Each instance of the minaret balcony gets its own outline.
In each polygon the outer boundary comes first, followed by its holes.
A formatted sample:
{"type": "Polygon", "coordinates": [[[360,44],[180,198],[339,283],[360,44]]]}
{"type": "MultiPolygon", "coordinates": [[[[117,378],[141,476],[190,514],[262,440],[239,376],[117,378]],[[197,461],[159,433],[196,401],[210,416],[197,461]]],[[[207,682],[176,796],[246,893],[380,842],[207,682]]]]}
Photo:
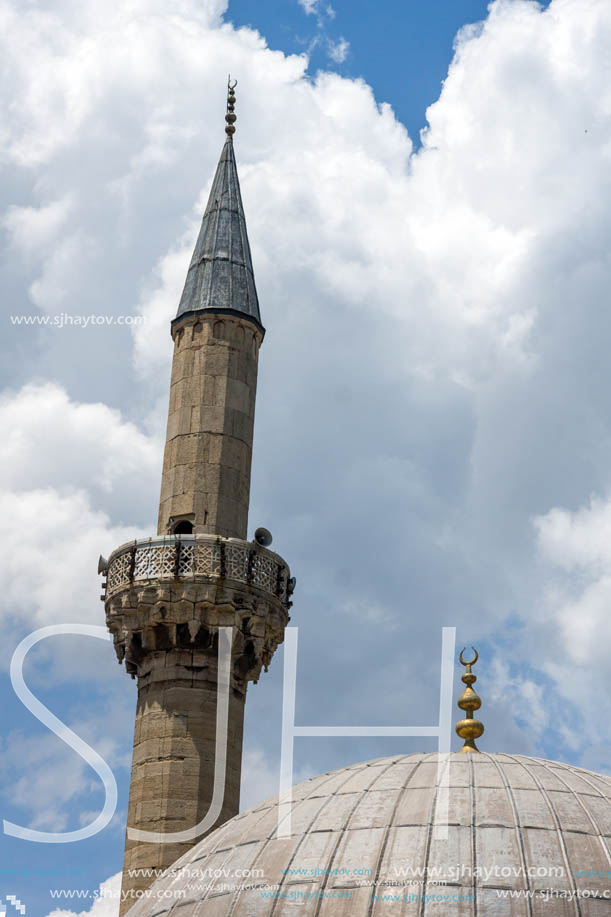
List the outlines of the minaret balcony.
{"type": "Polygon", "coordinates": [[[290,597],[294,583],[291,579],[289,567],[280,556],[257,543],[207,534],[191,535],[167,535],[135,540],[119,547],[110,555],[105,572],[107,582],[104,600],[109,600],[116,594],[133,587],[161,583],[171,584],[176,581],[214,585],[226,585],[235,589],[242,587],[260,594],[262,598],[277,600],[288,609],[291,605],[290,597]]]}
{"type": "Polygon", "coordinates": [[[175,663],[183,666],[185,677],[192,678],[194,671],[205,672],[210,664],[210,654],[215,655],[215,635],[219,627],[233,627],[234,675],[244,688],[246,681],[257,681],[262,667],[266,669],[278,645],[283,639],[295,584],[287,565],[281,557],[259,543],[207,534],[182,534],[159,536],[131,541],[115,550],[107,562],[101,557],[99,570],[106,576],[104,600],[108,627],[113,636],[117,656],[132,677],[164,679],[170,671],[165,663],[155,668],[157,655],[173,651],[175,663]]]}

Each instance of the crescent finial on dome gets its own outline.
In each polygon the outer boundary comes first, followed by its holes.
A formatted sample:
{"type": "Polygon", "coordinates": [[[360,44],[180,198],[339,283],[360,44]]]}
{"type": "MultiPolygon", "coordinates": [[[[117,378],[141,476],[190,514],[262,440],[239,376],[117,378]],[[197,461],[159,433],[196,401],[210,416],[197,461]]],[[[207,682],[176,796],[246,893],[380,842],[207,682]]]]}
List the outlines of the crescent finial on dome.
{"type": "Polygon", "coordinates": [[[465,742],[460,752],[475,753],[480,753],[474,741],[484,733],[484,725],[478,720],[474,719],[473,712],[481,707],[481,699],[472,687],[478,677],[472,673],[471,668],[478,660],[478,654],[476,649],[472,646],[474,657],[469,663],[463,659],[464,647],[459,654],[459,661],[467,669],[461,679],[466,687],[458,701],[458,707],[466,713],[466,717],[458,722],[456,726],[456,732],[465,742]]]}

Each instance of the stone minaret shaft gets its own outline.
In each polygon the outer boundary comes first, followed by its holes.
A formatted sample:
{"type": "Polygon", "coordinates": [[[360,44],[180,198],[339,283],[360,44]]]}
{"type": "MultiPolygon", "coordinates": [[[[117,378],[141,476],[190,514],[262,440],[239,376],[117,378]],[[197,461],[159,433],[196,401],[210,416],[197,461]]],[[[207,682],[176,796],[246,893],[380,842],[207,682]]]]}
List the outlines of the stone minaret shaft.
{"type": "Polygon", "coordinates": [[[174,347],[169,413],[158,526],[159,535],[180,529],[240,538],[246,538],[258,356],[263,335],[231,135],[222,152],[172,332],[174,347]]]}
{"type": "Polygon", "coordinates": [[[235,96],[230,84],[225,142],[172,332],[174,350],[169,413],[157,536],[120,546],[102,566],[107,576],[105,599],[108,626],[113,635],[118,658],[139,682],[123,879],[122,915],[155,878],[150,871],[168,868],[197,841],[170,837],[200,823],[210,809],[215,768],[219,627],[232,627],[227,756],[223,803],[213,828],[238,813],[244,709],[248,681],[256,681],[284,636],[293,585],[286,562],[257,542],[246,542],[258,353],[263,334],[233,148],[235,96]],[[170,835],[164,843],[130,836],[130,830],[170,835]]]}

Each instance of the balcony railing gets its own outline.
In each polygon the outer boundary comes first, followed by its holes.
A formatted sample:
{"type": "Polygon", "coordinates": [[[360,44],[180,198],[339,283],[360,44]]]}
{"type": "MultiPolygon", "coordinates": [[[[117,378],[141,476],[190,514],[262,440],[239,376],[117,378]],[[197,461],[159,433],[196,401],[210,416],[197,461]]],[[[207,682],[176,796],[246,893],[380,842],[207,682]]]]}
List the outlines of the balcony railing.
{"type": "Polygon", "coordinates": [[[290,576],[289,568],[280,556],[256,543],[210,535],[169,535],[136,540],[123,545],[112,553],[103,572],[107,576],[106,599],[134,584],[155,581],[171,582],[176,579],[187,579],[196,582],[225,581],[233,585],[252,586],[272,595],[288,607],[295,582],[290,576]]]}

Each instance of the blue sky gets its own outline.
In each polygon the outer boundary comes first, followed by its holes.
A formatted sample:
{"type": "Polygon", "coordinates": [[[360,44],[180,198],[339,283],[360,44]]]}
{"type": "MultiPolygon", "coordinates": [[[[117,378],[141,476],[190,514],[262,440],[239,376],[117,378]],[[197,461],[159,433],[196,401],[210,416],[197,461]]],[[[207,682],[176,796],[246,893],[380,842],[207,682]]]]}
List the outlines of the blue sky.
{"type": "MultiPolygon", "coordinates": [[[[5,525],[0,533],[3,716],[0,752],[0,802],[4,819],[43,830],[70,830],[94,818],[104,798],[95,775],[20,706],[6,672],[13,649],[34,628],[67,621],[103,624],[96,567],[98,554],[155,531],[171,352],[168,332],[223,139],[226,73],[238,75],[236,150],[266,337],[260,360],[250,526],[267,525],[298,580],[292,624],[299,627],[297,722],[409,724],[416,692],[423,721],[435,721],[441,627],[456,626],[459,646],[477,644],[486,749],[547,756],[606,771],[611,750],[608,655],[611,590],[611,389],[608,384],[611,180],[607,62],[611,17],[607,1],[554,0],[549,8],[524,0],[440,3],[335,3],[334,7],[278,0],[143,0],[60,0],[27,6],[4,0],[7,132],[0,134],[4,171],[0,186],[4,318],[0,464],[5,525]],[[145,327],[38,328],[14,325],[10,317],[61,315],[145,316],[145,327]],[[481,27],[453,42],[460,27],[485,19],[481,27]],[[419,144],[429,105],[430,131],[419,144]]],[[[27,916],[45,917],[54,909],[50,888],[93,890],[121,868],[136,687],[102,641],[57,637],[32,651],[24,675],[35,694],[110,762],[120,789],[116,820],[104,832],[83,843],[48,846],[0,837],[0,888],[27,903],[27,916]],[[81,876],[4,877],[1,870],[85,870],[81,876]]],[[[248,805],[275,792],[280,740],[282,649],[247,700],[243,797],[248,805]]],[[[296,745],[296,779],[382,754],[433,747],[424,741],[330,739],[296,745]]],[[[89,912],[91,899],[70,909],[89,912]]]]}
{"type": "Polygon", "coordinates": [[[454,39],[460,27],[485,19],[488,4],[483,0],[446,0],[427,3],[407,2],[381,2],[374,5],[366,0],[340,0],[331,4],[319,4],[320,12],[309,14],[294,0],[231,0],[226,17],[237,26],[251,25],[264,35],[270,47],[289,53],[301,53],[319,39],[310,52],[309,73],[331,68],[351,78],[361,77],[372,87],[379,102],[389,102],[415,142],[426,123],[425,110],[438,96],[452,56],[454,39]],[[326,38],[337,44],[343,37],[349,44],[345,60],[338,64],[330,58],[326,38]],[[334,16],[325,11],[331,5],[334,16]]]}

